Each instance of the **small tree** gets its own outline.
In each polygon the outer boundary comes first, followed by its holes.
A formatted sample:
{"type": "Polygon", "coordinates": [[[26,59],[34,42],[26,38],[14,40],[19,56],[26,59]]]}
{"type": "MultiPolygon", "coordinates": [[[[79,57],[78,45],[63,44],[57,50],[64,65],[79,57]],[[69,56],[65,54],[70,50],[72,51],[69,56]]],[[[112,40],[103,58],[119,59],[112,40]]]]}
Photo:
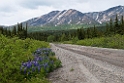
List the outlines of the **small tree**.
{"type": "Polygon", "coordinates": [[[17,30],[16,32],[16,26],[14,26],[12,31],[12,35],[16,35],[17,30]]]}
{"type": "Polygon", "coordinates": [[[116,15],[115,21],[114,32],[117,33],[118,33],[119,27],[118,20],[118,16],[116,15]]]}
{"type": "Polygon", "coordinates": [[[63,33],[61,37],[61,41],[65,41],[66,37],[67,36],[63,33]]]}
{"type": "Polygon", "coordinates": [[[113,21],[111,17],[110,19],[109,25],[110,31],[110,32],[114,32],[113,23],[113,21]]]}
{"type": "Polygon", "coordinates": [[[96,27],[95,28],[95,24],[93,30],[92,35],[93,37],[97,37],[98,35],[98,31],[96,27]]]}
{"type": "Polygon", "coordinates": [[[120,28],[121,26],[120,31],[121,31],[120,34],[123,35],[124,33],[124,20],[122,15],[121,19],[121,23],[120,28]]]}
{"type": "Polygon", "coordinates": [[[47,41],[49,42],[53,42],[55,40],[55,36],[51,35],[47,37],[47,41]]]}

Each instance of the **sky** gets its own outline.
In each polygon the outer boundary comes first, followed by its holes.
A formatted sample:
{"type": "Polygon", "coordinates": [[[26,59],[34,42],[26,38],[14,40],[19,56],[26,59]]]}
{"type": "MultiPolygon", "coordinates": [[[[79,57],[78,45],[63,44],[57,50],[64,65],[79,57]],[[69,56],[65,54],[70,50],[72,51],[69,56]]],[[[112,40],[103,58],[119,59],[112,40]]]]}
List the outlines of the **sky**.
{"type": "Polygon", "coordinates": [[[0,0],[0,25],[4,25],[7,26],[16,24],[27,20],[32,18],[41,16],[50,12],[53,11],[59,10],[59,11],[71,9],[75,9],[83,13],[92,12],[97,12],[107,10],[109,8],[121,5],[124,6],[124,0],[0,0]]]}

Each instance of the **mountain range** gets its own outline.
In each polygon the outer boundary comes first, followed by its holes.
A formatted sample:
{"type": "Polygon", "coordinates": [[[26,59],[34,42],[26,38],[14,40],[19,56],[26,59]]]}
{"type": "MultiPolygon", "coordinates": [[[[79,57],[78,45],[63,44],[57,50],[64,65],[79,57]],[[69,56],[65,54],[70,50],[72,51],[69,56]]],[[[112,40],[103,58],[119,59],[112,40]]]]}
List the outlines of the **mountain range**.
{"type": "Polygon", "coordinates": [[[102,24],[109,21],[111,19],[109,18],[115,19],[115,16],[118,15],[119,20],[123,14],[124,17],[124,6],[115,6],[117,7],[113,7],[108,9],[104,11],[99,12],[95,12],[83,13],[79,11],[72,9],[60,11],[53,11],[47,14],[43,15],[42,16],[30,19],[22,23],[26,23],[27,21],[29,27],[30,26],[41,26],[39,27],[48,26],[56,26],[63,25],[74,24],[78,25],[79,24],[83,24],[87,25],[94,24],[102,24]]]}

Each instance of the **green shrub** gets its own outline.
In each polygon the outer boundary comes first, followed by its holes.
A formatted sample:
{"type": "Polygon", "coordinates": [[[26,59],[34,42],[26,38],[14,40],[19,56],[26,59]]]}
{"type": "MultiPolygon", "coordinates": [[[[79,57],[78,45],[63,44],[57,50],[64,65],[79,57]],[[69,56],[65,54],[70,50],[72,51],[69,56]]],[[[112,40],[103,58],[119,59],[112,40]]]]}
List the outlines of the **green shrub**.
{"type": "MultiPolygon", "coordinates": [[[[23,63],[34,59],[34,57],[32,53],[35,52],[36,49],[41,48],[45,48],[49,47],[49,43],[42,41],[33,40],[28,38],[29,39],[22,40],[15,37],[10,39],[2,35],[0,35],[0,83],[48,83],[48,80],[45,79],[46,74],[44,70],[45,69],[41,69],[41,72],[33,75],[32,73],[32,76],[28,76],[31,78],[29,80],[26,76],[28,75],[23,75],[21,70],[20,72],[20,67],[22,64],[23,63]]],[[[50,52],[51,57],[53,55],[55,54],[50,52]]],[[[48,60],[47,58],[45,62],[49,62],[49,58],[48,60]]],[[[55,62],[60,60],[57,60],[59,59],[55,60],[55,62]]],[[[61,64],[62,63],[58,64],[61,65],[61,64]]],[[[46,56],[45,54],[44,57],[46,56]]],[[[56,65],[55,63],[54,65],[56,65]]]]}
{"type": "MultiPolygon", "coordinates": [[[[105,37],[97,38],[89,39],[79,40],[75,43],[74,44],[88,46],[99,47],[110,48],[123,49],[124,49],[124,35],[122,35],[116,34],[116,35],[109,37],[105,37]]],[[[69,42],[71,41],[67,42],[68,43],[72,44],[69,42]]],[[[65,41],[65,43],[66,43],[66,42],[65,41]]]]}

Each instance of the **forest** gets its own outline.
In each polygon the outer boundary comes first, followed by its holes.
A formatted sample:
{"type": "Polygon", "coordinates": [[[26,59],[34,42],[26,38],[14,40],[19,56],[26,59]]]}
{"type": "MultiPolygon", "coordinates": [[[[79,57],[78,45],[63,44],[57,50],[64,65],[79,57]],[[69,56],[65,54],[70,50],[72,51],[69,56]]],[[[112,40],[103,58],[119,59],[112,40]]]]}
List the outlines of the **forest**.
{"type": "Polygon", "coordinates": [[[11,29],[12,28],[6,28],[0,27],[0,33],[9,37],[13,37],[16,36],[20,38],[21,39],[29,38],[38,40],[42,41],[53,42],[60,42],[72,40],[81,40],[90,38],[90,39],[98,37],[112,36],[118,34],[123,35],[124,33],[124,22],[123,15],[119,21],[117,14],[115,20],[110,19],[110,21],[106,23],[106,26],[97,26],[96,28],[95,24],[93,27],[85,28],[83,28],[83,26],[79,29],[63,30],[52,30],[44,31],[32,32],[28,32],[28,26],[27,22],[24,27],[21,22],[19,25],[19,23],[11,29]]]}

